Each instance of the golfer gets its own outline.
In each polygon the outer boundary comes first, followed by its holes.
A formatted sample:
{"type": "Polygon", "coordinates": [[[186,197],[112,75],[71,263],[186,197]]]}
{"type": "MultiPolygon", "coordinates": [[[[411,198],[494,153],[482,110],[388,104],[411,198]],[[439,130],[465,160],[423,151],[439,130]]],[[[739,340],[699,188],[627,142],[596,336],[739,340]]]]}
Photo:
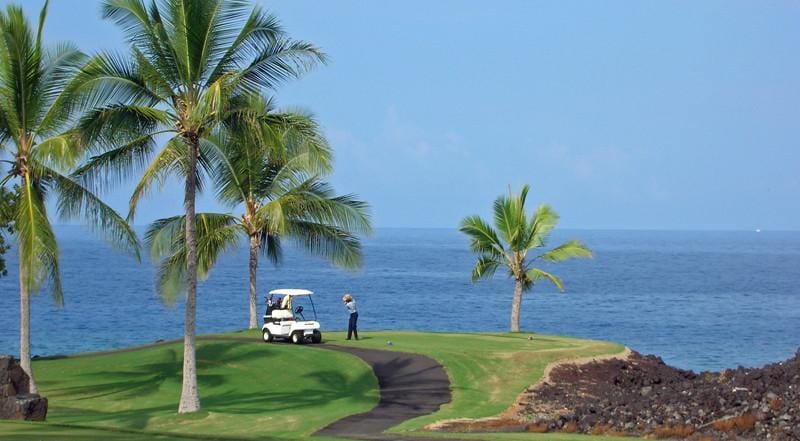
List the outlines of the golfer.
{"type": "Polygon", "coordinates": [[[345,294],[342,299],[346,308],[350,314],[348,328],[347,340],[350,340],[354,336],[356,340],[359,340],[357,330],[358,311],[356,305],[356,303],[351,294],[345,294]]]}

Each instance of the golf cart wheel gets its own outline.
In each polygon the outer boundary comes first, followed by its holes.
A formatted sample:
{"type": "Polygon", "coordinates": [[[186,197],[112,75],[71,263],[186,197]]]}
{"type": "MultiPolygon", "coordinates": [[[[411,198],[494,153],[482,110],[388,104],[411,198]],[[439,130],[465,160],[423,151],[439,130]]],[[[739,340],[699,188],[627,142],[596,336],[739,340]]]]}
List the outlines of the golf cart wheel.
{"type": "Polygon", "coordinates": [[[271,342],[273,341],[273,337],[269,330],[268,329],[264,329],[262,333],[263,341],[267,343],[271,342]]]}
{"type": "Polygon", "coordinates": [[[305,341],[301,332],[296,332],[291,335],[291,342],[295,344],[301,344],[305,341]]]}
{"type": "Polygon", "coordinates": [[[312,343],[317,344],[321,343],[322,341],[322,336],[321,332],[317,331],[315,331],[312,336],[312,343]]]}

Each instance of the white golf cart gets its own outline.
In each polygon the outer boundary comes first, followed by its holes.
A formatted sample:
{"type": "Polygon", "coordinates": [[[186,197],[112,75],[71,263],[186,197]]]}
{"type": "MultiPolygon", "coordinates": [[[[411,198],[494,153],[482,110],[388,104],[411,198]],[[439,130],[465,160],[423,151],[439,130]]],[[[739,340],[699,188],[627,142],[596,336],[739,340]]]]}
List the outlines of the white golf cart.
{"type": "Polygon", "coordinates": [[[277,289],[269,292],[267,299],[267,308],[262,329],[263,340],[270,343],[277,338],[291,340],[295,345],[307,342],[316,343],[322,343],[322,335],[320,329],[320,325],[317,321],[315,308],[311,297],[313,292],[302,289],[277,289]],[[307,311],[309,304],[313,315],[313,320],[308,320],[304,315],[307,311]]]}

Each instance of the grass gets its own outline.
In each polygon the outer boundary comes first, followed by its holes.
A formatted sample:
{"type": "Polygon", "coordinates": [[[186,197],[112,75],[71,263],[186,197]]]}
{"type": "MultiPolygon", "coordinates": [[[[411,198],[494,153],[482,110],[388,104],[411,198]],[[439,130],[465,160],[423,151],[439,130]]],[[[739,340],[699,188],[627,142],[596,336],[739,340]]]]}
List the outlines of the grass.
{"type": "MultiPolygon", "coordinates": [[[[310,348],[299,348],[288,345],[266,345],[256,340],[252,343],[228,341],[199,341],[197,354],[199,378],[203,408],[200,412],[179,416],[176,411],[181,385],[182,348],[180,344],[170,344],[124,352],[35,361],[34,370],[40,390],[50,403],[47,422],[27,425],[35,428],[35,439],[40,439],[39,431],[60,432],[65,425],[115,430],[114,440],[141,439],[142,432],[170,437],[186,435],[210,438],[272,438],[293,439],[304,438],[328,424],[348,415],[369,410],[378,402],[377,381],[368,366],[356,358],[343,354],[310,348]]],[[[18,424],[0,423],[0,439],[10,439],[10,433],[22,439],[28,428],[18,424]]],[[[91,430],[84,429],[75,434],[77,438],[87,432],[86,439],[98,439],[91,430]]]]}
{"type": "MultiPolygon", "coordinates": [[[[198,344],[198,365],[203,411],[188,415],[177,415],[176,409],[180,392],[181,344],[173,343],[126,351],[35,361],[34,367],[41,392],[51,400],[47,423],[0,422],[0,440],[96,440],[125,441],[139,439],[167,440],[204,439],[307,439],[311,433],[344,416],[369,410],[378,402],[377,384],[370,369],[355,357],[310,346],[300,347],[288,344],[262,344],[258,332],[244,331],[238,333],[204,337],[198,344]],[[230,340],[232,338],[253,338],[253,343],[230,340]]],[[[392,430],[401,431],[419,430],[430,422],[450,418],[491,416],[505,410],[522,390],[540,378],[546,365],[555,360],[621,352],[623,347],[612,343],[539,335],[528,341],[528,334],[462,334],[383,331],[364,333],[360,341],[345,341],[343,333],[331,332],[324,334],[328,343],[419,353],[430,356],[444,365],[453,386],[453,401],[435,414],[407,422],[392,430]]],[[[546,440],[575,441],[611,440],[619,439],[566,434],[458,434],[459,437],[482,440],[530,441],[546,440]]]]}
{"type": "Polygon", "coordinates": [[[435,414],[410,420],[393,429],[399,431],[420,429],[428,424],[442,419],[487,417],[499,414],[509,406],[523,390],[541,378],[547,365],[557,360],[618,353],[625,349],[622,345],[607,342],[541,335],[535,335],[532,340],[528,340],[529,334],[474,334],[424,333],[405,331],[368,332],[360,341],[345,341],[342,333],[326,333],[326,340],[331,343],[380,349],[419,353],[435,359],[445,367],[452,385],[452,402],[444,406],[435,414]]]}
{"type": "MultiPolygon", "coordinates": [[[[116,441],[136,441],[142,439],[142,433],[115,432],[107,430],[58,426],[50,423],[36,423],[16,421],[0,421],[0,439],[7,440],[61,441],[65,440],[76,441],[95,441],[99,440],[116,441]]],[[[169,436],[148,435],[147,439],[158,441],[187,441],[187,438],[181,438],[169,436]]]]}
{"type": "MultiPolygon", "coordinates": [[[[419,430],[428,424],[442,419],[487,417],[499,414],[509,406],[524,389],[540,379],[547,365],[555,361],[622,352],[624,347],[618,344],[600,341],[543,335],[535,335],[531,341],[527,338],[533,334],[522,333],[514,334],[505,333],[495,334],[427,333],[408,331],[380,331],[364,333],[360,341],[347,341],[343,332],[328,332],[324,335],[326,343],[423,354],[435,359],[445,367],[452,385],[452,402],[444,406],[437,413],[411,420],[396,427],[392,431],[419,430]]],[[[257,338],[261,333],[249,331],[245,334],[257,338]]]]}

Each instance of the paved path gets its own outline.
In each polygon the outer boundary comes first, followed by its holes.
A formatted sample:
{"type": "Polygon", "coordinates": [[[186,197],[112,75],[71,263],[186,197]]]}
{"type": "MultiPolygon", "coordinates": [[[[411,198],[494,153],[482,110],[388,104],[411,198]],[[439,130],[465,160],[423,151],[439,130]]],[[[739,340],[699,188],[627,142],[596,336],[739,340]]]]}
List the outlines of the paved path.
{"type": "Polygon", "coordinates": [[[389,441],[394,440],[422,440],[423,438],[390,434],[383,434],[384,431],[404,421],[435,412],[443,404],[450,402],[451,397],[449,380],[443,367],[431,358],[420,355],[393,351],[367,349],[327,344],[319,347],[326,349],[344,352],[359,357],[371,366],[378,380],[380,391],[380,399],[378,405],[368,412],[347,417],[333,423],[319,431],[315,434],[352,439],[389,441]]]}

